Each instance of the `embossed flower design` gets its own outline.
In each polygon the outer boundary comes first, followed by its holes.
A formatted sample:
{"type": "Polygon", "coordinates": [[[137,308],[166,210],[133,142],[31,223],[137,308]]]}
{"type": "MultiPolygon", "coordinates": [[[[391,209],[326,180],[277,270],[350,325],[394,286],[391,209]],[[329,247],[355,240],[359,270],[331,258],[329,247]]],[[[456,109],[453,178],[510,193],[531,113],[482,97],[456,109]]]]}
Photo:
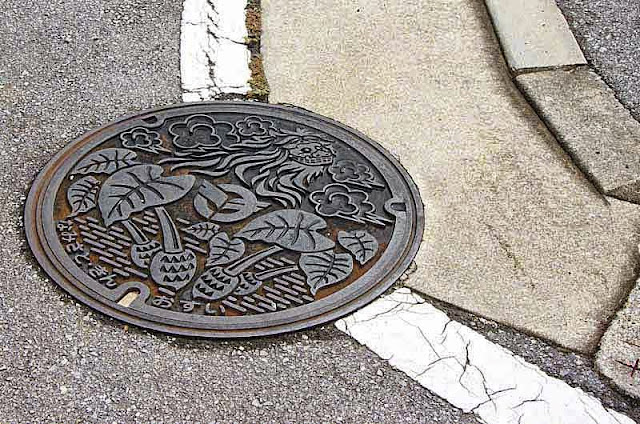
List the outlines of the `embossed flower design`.
{"type": "Polygon", "coordinates": [[[137,127],[120,134],[120,139],[123,147],[131,149],[145,151],[153,154],[157,154],[160,152],[170,152],[165,148],[164,148],[158,132],[149,130],[143,127],[137,127]]]}
{"type": "Polygon", "coordinates": [[[344,159],[337,162],[328,169],[328,171],[336,182],[351,184],[369,188],[375,187],[380,188],[385,187],[375,179],[371,172],[369,166],[346,159],[344,159]]]}
{"type": "Polygon", "coordinates": [[[309,198],[316,205],[315,209],[318,214],[325,216],[336,216],[345,217],[356,216],[375,211],[374,205],[368,201],[368,194],[361,190],[353,190],[341,184],[329,184],[322,190],[314,191],[309,198]]]}
{"type": "Polygon", "coordinates": [[[272,122],[268,120],[265,120],[255,116],[247,116],[244,120],[236,122],[236,126],[240,135],[249,137],[250,136],[261,136],[268,135],[269,131],[275,127],[272,122]]]}
{"type": "Polygon", "coordinates": [[[206,115],[192,115],[183,122],[174,123],[169,128],[169,132],[173,137],[173,143],[177,148],[185,150],[207,150],[219,146],[223,141],[230,143],[238,142],[239,138],[236,133],[233,125],[224,121],[217,121],[206,115]]]}
{"type": "Polygon", "coordinates": [[[385,226],[390,222],[386,217],[376,214],[376,206],[369,200],[369,196],[365,191],[357,189],[350,188],[342,184],[334,183],[326,186],[321,190],[315,191],[309,196],[311,203],[315,205],[315,210],[319,215],[327,217],[337,217],[360,223],[370,223],[380,226],[385,226]]]}

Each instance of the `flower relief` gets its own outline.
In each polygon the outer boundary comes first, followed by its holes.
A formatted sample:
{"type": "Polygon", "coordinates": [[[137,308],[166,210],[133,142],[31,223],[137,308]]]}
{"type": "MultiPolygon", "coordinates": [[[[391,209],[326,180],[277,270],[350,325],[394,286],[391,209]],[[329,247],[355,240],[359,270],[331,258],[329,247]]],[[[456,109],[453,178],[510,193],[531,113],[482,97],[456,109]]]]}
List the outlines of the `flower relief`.
{"type": "Polygon", "coordinates": [[[369,198],[368,194],[362,190],[352,189],[342,184],[333,183],[325,186],[322,190],[313,191],[310,196],[311,203],[315,205],[315,210],[318,215],[329,217],[336,217],[360,223],[370,222],[376,225],[384,226],[392,221],[376,214],[376,208],[369,198]]]}
{"type": "Polygon", "coordinates": [[[342,159],[329,168],[328,171],[331,174],[334,181],[358,186],[368,188],[374,188],[383,189],[384,185],[377,180],[372,173],[371,169],[367,165],[348,159],[342,159]]]}
{"type": "Polygon", "coordinates": [[[120,134],[120,140],[123,147],[131,149],[145,151],[149,153],[156,154],[160,152],[169,153],[170,151],[162,146],[162,141],[158,132],[150,130],[144,127],[137,127],[120,134]]]}
{"type": "Polygon", "coordinates": [[[245,137],[262,136],[266,136],[270,134],[270,132],[274,130],[274,123],[268,120],[260,118],[256,116],[247,116],[244,120],[236,122],[236,126],[240,135],[245,137]]]}
{"type": "Polygon", "coordinates": [[[191,116],[184,121],[172,124],[169,128],[169,132],[173,137],[173,143],[178,150],[191,151],[206,151],[214,149],[222,144],[223,142],[232,144],[239,142],[239,137],[235,132],[235,128],[230,123],[223,121],[218,121],[206,115],[197,114],[191,116]]]}

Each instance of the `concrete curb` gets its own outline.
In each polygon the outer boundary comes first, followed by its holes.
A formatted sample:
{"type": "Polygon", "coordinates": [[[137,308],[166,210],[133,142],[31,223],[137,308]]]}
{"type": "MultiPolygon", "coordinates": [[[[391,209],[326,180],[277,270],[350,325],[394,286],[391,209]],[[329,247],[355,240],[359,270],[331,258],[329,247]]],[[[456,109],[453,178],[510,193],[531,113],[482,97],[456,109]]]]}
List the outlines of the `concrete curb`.
{"type": "Polygon", "coordinates": [[[575,162],[603,194],[634,203],[640,203],[640,197],[635,190],[640,176],[640,150],[638,144],[640,137],[640,125],[616,98],[613,92],[593,70],[586,66],[581,66],[570,69],[532,72],[515,76],[515,83],[575,162]]]}
{"type": "Polygon", "coordinates": [[[529,69],[552,68],[574,65],[587,65],[586,60],[566,21],[553,0],[486,0],[486,4],[494,24],[495,30],[501,42],[504,54],[510,67],[513,72],[521,72],[529,69]]]}
{"type": "Polygon", "coordinates": [[[640,204],[640,162],[640,124],[616,98],[613,92],[587,64],[581,51],[560,10],[553,0],[485,0],[514,82],[574,161],[603,194],[623,200],[640,204]]]}
{"type": "MultiPolygon", "coordinates": [[[[612,91],[587,63],[563,15],[553,0],[485,0],[493,24],[514,82],[519,89],[576,164],[599,190],[602,194],[640,205],[640,124],[617,99],[612,91]]],[[[635,306],[640,285],[636,285],[630,297],[600,341],[600,349],[596,356],[596,365],[599,371],[611,380],[615,386],[631,396],[640,397],[639,360],[640,308],[635,306]]]]}

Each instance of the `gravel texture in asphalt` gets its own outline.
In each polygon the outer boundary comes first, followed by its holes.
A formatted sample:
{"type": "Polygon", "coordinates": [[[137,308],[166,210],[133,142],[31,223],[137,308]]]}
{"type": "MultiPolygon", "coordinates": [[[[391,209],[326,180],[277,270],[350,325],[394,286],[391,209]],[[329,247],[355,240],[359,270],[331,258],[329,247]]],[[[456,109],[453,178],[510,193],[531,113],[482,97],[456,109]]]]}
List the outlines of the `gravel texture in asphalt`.
{"type": "Polygon", "coordinates": [[[127,327],[79,304],[44,276],[29,251],[22,228],[22,211],[30,183],[44,164],[70,140],[125,113],[180,101],[179,36],[181,2],[166,0],[52,0],[32,2],[9,0],[0,3],[4,26],[0,36],[0,190],[0,421],[6,423],[71,422],[209,422],[289,422],[416,423],[425,421],[447,423],[475,423],[473,416],[462,413],[397,371],[332,326],[287,336],[248,341],[205,341],[171,337],[127,327]]]}
{"type": "Polygon", "coordinates": [[[636,0],[555,0],[566,18],[588,61],[615,92],[620,101],[630,110],[636,119],[640,121],[640,2],[636,0]]]}

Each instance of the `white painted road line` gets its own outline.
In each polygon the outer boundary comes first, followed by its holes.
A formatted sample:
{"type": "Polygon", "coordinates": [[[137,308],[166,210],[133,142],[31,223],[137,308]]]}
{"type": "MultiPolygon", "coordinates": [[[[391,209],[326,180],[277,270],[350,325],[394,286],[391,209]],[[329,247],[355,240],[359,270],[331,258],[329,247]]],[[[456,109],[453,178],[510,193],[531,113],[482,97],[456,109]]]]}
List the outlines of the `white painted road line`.
{"type": "Polygon", "coordinates": [[[407,289],[401,288],[336,323],[338,328],[368,347],[378,355],[434,393],[466,412],[474,412],[482,422],[489,424],[633,424],[632,420],[621,414],[603,407],[599,400],[557,379],[547,375],[537,367],[488,340],[482,335],[455,321],[407,289]]]}
{"type": "Polygon", "coordinates": [[[245,22],[245,14],[246,0],[185,0],[182,13],[180,54],[181,58],[181,76],[184,101],[197,101],[213,99],[217,95],[225,93],[246,94],[250,90],[249,81],[251,75],[249,67],[250,53],[245,43],[248,34],[245,22]]]}

